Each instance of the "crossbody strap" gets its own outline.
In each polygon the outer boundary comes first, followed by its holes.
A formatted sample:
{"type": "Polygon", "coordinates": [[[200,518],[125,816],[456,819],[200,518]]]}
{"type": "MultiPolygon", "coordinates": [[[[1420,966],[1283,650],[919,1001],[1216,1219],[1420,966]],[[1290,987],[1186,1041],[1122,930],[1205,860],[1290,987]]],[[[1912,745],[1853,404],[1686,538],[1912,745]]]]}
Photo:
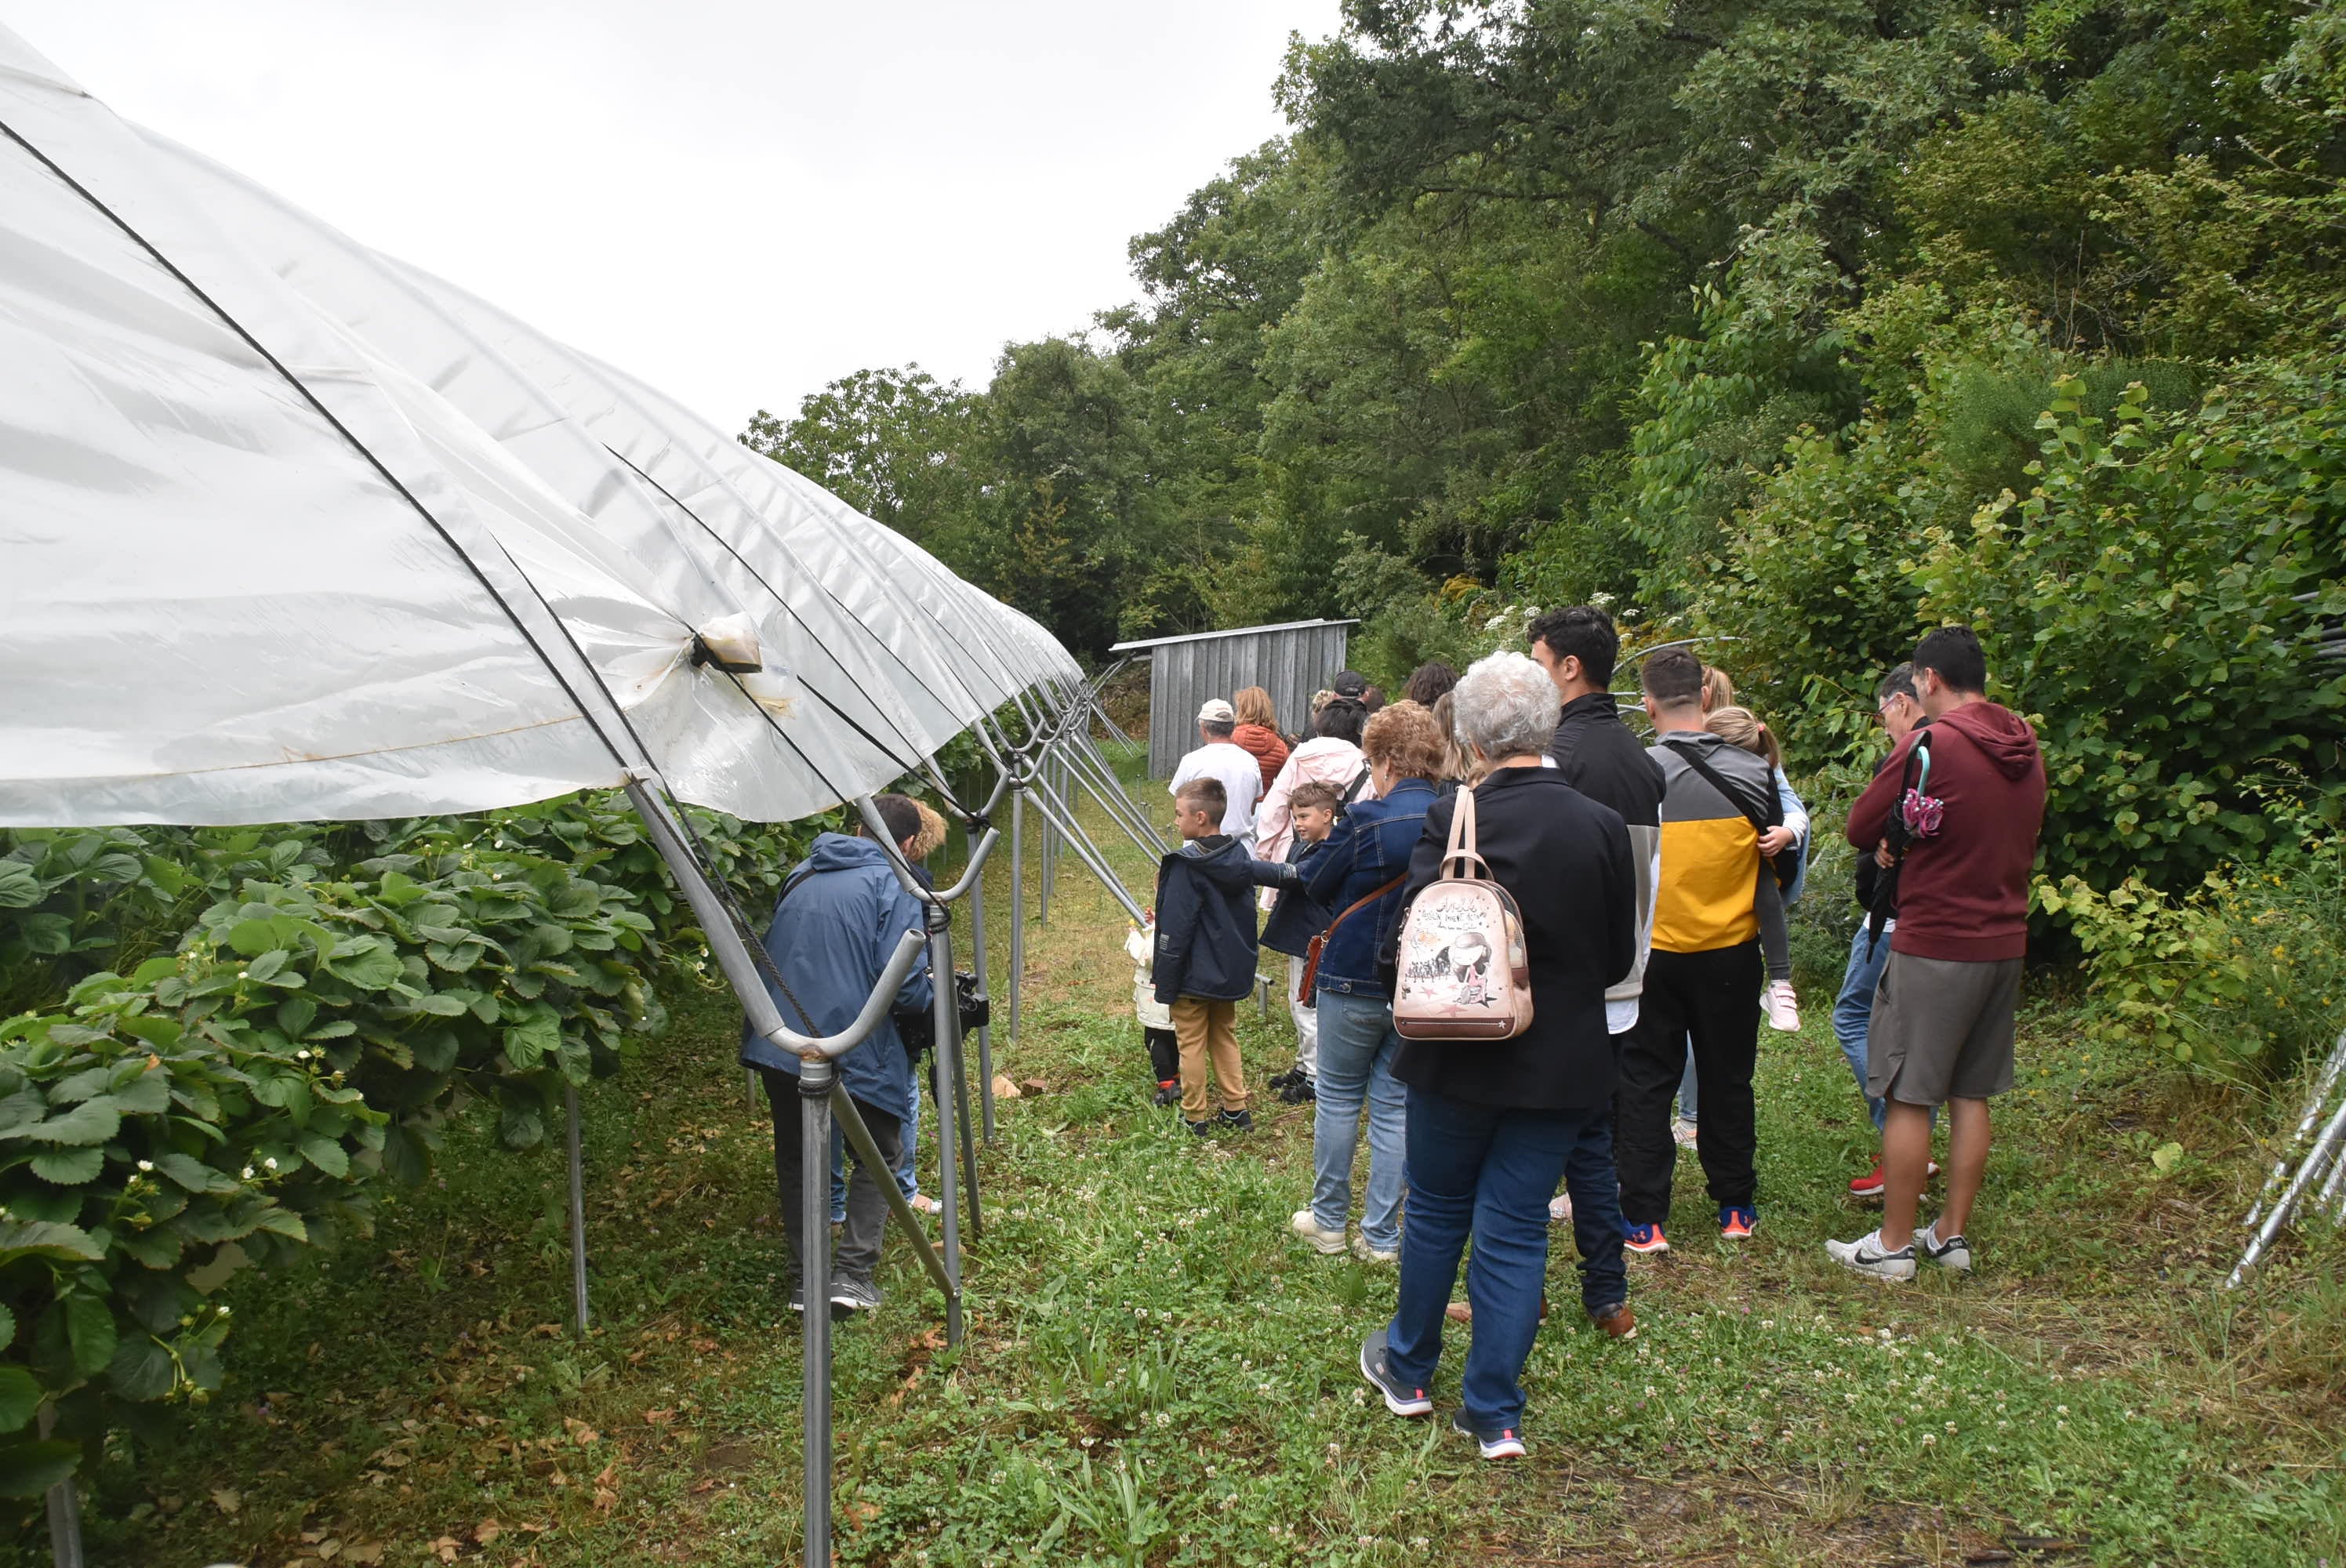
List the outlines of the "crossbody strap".
{"type": "Polygon", "coordinates": [[[1673,745],[1669,748],[1743,815],[1758,833],[1762,834],[1782,825],[1780,805],[1771,815],[1755,809],[1742,791],[1737,789],[1694,750],[1673,745]]]}
{"type": "Polygon", "coordinates": [[[1311,1001],[1316,986],[1316,973],[1327,940],[1343,921],[1364,908],[1378,901],[1405,881],[1405,872],[1383,883],[1348,906],[1332,920],[1325,930],[1311,938],[1307,945],[1304,966],[1299,980],[1297,1002],[1300,1003],[1311,1001]]]}

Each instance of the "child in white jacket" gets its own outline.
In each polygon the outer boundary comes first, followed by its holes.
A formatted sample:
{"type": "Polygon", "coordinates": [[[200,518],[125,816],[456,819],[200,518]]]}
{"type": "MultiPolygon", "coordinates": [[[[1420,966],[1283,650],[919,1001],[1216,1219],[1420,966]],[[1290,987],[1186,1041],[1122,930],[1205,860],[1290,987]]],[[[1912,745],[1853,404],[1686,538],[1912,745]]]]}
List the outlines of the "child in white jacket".
{"type": "Polygon", "coordinates": [[[1169,1008],[1156,999],[1152,969],[1157,933],[1152,917],[1148,924],[1131,929],[1124,948],[1135,965],[1133,987],[1136,1016],[1140,1023],[1157,1085],[1153,1103],[1160,1107],[1178,1104],[1180,1096],[1178,1045],[1169,1008]]]}

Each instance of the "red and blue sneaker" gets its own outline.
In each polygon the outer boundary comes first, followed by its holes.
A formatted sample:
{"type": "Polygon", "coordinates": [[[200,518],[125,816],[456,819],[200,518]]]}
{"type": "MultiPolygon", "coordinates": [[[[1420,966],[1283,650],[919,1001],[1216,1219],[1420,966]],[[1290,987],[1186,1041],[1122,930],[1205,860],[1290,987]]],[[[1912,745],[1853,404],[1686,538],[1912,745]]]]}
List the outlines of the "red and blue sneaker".
{"type": "Polygon", "coordinates": [[[1643,1255],[1666,1252],[1670,1248],[1659,1224],[1631,1224],[1625,1221],[1623,1227],[1625,1250],[1643,1255]]]}
{"type": "Polygon", "coordinates": [[[1718,1211],[1721,1238],[1725,1240],[1739,1240],[1749,1238],[1756,1228],[1759,1217],[1755,1207],[1749,1206],[1724,1206],[1718,1211]]]}

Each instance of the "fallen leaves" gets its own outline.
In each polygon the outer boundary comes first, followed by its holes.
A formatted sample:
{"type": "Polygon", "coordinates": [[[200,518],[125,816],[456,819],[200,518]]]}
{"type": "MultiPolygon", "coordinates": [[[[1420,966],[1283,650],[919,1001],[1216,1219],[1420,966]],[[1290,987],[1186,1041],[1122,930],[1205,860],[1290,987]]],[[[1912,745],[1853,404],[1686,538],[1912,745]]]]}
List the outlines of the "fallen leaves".
{"type": "Polygon", "coordinates": [[[600,1434],[591,1426],[578,1419],[566,1416],[563,1418],[563,1425],[574,1442],[580,1446],[590,1445],[600,1441],[600,1434]]]}
{"type": "Polygon", "coordinates": [[[1023,1092],[1014,1081],[1005,1074],[996,1074],[992,1081],[992,1090],[997,1100],[1023,1098],[1023,1092]]]}
{"type": "Polygon", "coordinates": [[[240,1512],[242,1502],[240,1492],[233,1489],[219,1489],[210,1492],[210,1500],[220,1513],[232,1517],[240,1512]]]}

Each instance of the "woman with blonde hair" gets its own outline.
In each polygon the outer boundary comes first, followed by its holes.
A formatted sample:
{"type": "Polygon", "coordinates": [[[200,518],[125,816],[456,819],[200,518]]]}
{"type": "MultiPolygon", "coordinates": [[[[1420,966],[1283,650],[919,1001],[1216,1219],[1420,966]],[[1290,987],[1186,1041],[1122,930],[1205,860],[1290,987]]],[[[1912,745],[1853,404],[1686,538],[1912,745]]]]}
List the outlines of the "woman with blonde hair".
{"type": "Polygon", "coordinates": [[[1259,685],[1239,689],[1233,697],[1236,724],[1230,741],[1254,757],[1260,770],[1262,791],[1267,794],[1289,755],[1290,749],[1278,729],[1275,708],[1269,692],[1259,685]]]}

